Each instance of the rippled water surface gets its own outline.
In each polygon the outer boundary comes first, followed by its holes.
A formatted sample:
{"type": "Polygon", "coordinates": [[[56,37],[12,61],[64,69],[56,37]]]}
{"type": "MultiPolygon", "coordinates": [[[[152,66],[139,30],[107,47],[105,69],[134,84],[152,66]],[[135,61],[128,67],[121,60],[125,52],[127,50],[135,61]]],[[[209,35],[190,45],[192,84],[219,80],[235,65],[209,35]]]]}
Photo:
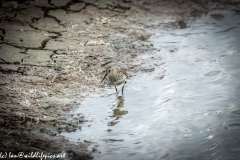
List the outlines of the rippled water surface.
{"type": "Polygon", "coordinates": [[[215,20],[208,16],[204,16],[191,24],[189,28],[173,30],[171,29],[154,29],[155,35],[150,38],[151,43],[156,47],[163,60],[158,63],[162,65],[156,66],[154,72],[142,73],[129,79],[125,89],[124,96],[112,94],[115,90],[114,87],[106,87],[106,97],[96,98],[89,98],[82,102],[77,112],[84,113],[88,122],[83,123],[82,130],[70,133],[61,133],[72,141],[76,142],[85,140],[100,143],[98,149],[101,153],[96,153],[95,159],[100,160],[120,160],[127,159],[131,160],[154,159],[240,159],[240,107],[239,103],[240,99],[240,20],[239,15],[234,15],[226,12],[226,16],[220,20],[215,20]]]}

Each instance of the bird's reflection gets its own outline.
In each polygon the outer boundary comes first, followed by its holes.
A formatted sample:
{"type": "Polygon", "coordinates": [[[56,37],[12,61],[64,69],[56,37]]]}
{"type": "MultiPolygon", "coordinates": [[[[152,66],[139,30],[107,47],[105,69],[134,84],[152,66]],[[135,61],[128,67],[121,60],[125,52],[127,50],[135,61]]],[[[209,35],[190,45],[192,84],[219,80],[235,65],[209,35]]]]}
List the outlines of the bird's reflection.
{"type": "Polygon", "coordinates": [[[125,101],[123,96],[117,96],[116,102],[117,103],[113,105],[113,115],[109,116],[113,119],[108,123],[108,126],[113,126],[118,123],[120,118],[122,118],[122,116],[127,114],[129,112],[123,109],[124,107],[124,101],[125,101]]]}

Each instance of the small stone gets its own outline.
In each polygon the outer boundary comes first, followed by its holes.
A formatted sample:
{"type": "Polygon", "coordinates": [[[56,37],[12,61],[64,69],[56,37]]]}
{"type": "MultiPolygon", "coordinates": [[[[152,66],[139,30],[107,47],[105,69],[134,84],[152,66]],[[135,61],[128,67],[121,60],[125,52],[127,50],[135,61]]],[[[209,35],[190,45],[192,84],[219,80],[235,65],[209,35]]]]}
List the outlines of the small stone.
{"type": "Polygon", "coordinates": [[[179,21],[178,22],[178,23],[180,27],[180,29],[183,29],[187,27],[185,22],[181,20],[179,21]]]}
{"type": "Polygon", "coordinates": [[[84,121],[84,117],[80,117],[79,119],[79,123],[83,123],[84,121]]]}
{"type": "Polygon", "coordinates": [[[20,64],[20,62],[19,61],[15,61],[14,64],[20,64]]]}

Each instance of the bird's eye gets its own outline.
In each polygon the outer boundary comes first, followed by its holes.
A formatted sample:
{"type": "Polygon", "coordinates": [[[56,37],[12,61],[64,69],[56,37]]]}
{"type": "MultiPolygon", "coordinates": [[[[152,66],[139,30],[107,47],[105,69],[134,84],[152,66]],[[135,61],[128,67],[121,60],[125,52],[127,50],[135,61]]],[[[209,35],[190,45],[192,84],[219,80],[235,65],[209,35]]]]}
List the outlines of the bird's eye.
{"type": "Polygon", "coordinates": [[[108,70],[109,73],[111,70],[108,70]]]}

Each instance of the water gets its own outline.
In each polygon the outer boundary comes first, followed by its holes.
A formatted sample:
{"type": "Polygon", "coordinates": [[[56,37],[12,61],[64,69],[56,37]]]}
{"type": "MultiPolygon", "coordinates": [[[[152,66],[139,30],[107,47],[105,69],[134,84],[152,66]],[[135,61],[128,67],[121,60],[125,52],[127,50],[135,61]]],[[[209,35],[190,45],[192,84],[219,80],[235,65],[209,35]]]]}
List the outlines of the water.
{"type": "Polygon", "coordinates": [[[240,20],[239,15],[235,15],[231,13],[226,13],[225,18],[220,20],[215,20],[208,16],[204,16],[195,21],[186,29],[169,30],[159,29],[154,29],[155,34],[150,40],[156,48],[160,49],[158,53],[163,57],[163,61],[159,61],[159,66],[155,68],[154,72],[142,73],[130,79],[126,85],[124,96],[112,94],[116,89],[109,87],[106,88],[106,96],[98,98],[90,98],[83,101],[76,112],[84,113],[88,121],[84,123],[81,131],[61,134],[69,138],[73,142],[82,142],[85,140],[96,142],[100,145],[97,149],[101,152],[94,155],[96,160],[121,160],[126,159],[130,160],[185,159],[240,159],[240,103],[240,20]]]}

